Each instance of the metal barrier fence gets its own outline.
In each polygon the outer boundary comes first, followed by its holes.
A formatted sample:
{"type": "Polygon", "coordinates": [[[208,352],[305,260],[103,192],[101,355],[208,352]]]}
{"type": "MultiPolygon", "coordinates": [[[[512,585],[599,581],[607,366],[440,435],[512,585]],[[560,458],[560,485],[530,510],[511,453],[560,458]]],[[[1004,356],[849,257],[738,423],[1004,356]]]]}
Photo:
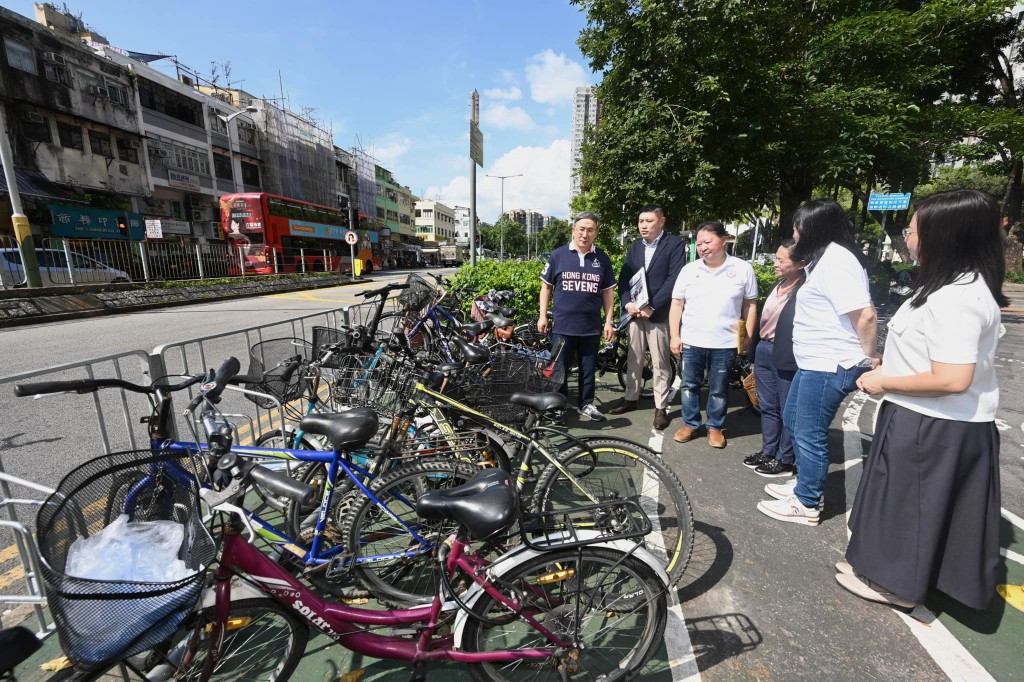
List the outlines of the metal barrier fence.
{"type": "MultiPolygon", "coordinates": [[[[136,282],[220,278],[285,273],[323,272],[330,269],[347,273],[352,271],[349,259],[321,249],[266,249],[264,264],[247,260],[243,247],[231,248],[224,244],[184,244],[168,242],[143,242],[123,240],[72,240],[48,237],[36,239],[36,254],[43,286],[73,285],[132,281],[136,282]]],[[[0,287],[5,288],[20,286],[27,282],[20,247],[14,237],[0,237],[0,287]]]]}
{"type": "MultiPolygon", "coordinates": [[[[13,397],[13,385],[18,382],[91,378],[118,378],[140,384],[178,375],[194,375],[221,364],[229,355],[239,358],[244,372],[250,363],[250,350],[255,344],[274,339],[295,339],[302,343],[311,343],[314,326],[337,327],[350,324],[366,324],[376,304],[372,302],[266,324],[162,345],[149,352],[138,350],[49,368],[0,377],[0,410],[5,415],[0,437],[0,508],[7,510],[8,522],[0,518],[0,564],[18,555],[21,561],[19,581],[24,582],[24,592],[17,594],[0,593],[0,603],[32,603],[41,635],[49,629],[42,607],[44,602],[31,535],[34,519],[19,518],[13,506],[22,500],[13,497],[7,482],[36,484],[36,492],[47,492],[39,482],[55,485],[62,476],[86,461],[111,452],[149,448],[146,419],[152,410],[146,396],[110,388],[87,395],[61,394],[42,396],[37,399],[13,397]]],[[[284,429],[284,408],[262,409],[236,391],[227,391],[218,406],[235,423],[237,443],[254,444],[262,437],[284,429]]],[[[181,413],[182,398],[174,415],[179,437],[190,441],[192,431],[181,413]]],[[[329,401],[328,388],[325,384],[320,395],[329,401]]],[[[393,298],[386,311],[395,311],[393,298]]],[[[0,579],[0,589],[7,585],[0,579]]]]}
{"type": "Polygon", "coordinates": [[[26,280],[26,274],[22,264],[22,257],[20,246],[13,237],[5,236],[0,236],[0,288],[4,289],[25,284],[26,280]]]}

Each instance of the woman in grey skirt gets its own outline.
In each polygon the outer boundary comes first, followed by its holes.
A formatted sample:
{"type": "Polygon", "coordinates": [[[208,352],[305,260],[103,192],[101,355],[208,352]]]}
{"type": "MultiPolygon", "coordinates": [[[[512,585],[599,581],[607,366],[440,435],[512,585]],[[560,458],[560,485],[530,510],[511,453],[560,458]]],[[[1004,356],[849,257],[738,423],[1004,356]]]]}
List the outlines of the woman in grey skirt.
{"type": "Polygon", "coordinates": [[[844,562],[836,564],[838,584],[859,597],[909,610],[923,601],[932,586],[970,607],[987,609],[995,593],[999,555],[998,526],[1000,513],[999,436],[995,423],[999,392],[994,362],[1000,322],[1000,307],[1009,303],[1000,291],[1005,271],[999,208],[990,195],[970,189],[935,194],[921,202],[905,234],[909,251],[921,265],[915,291],[890,321],[882,365],[858,379],[857,386],[869,394],[881,396],[875,435],[850,519],[851,539],[844,562]]]}

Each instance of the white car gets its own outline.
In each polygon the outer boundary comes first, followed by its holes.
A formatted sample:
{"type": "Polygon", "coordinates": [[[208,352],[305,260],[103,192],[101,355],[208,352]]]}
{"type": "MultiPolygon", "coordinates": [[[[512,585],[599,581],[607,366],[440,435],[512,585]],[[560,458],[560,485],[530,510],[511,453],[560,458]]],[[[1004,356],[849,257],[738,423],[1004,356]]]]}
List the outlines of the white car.
{"type": "MultiPolygon", "coordinates": [[[[129,282],[129,276],[126,272],[113,268],[77,252],[66,252],[56,249],[35,249],[36,256],[43,286],[117,282],[129,282]],[[71,261],[69,268],[68,255],[71,261]]],[[[20,251],[16,248],[0,248],[0,281],[6,286],[21,284],[26,280],[20,251]]]]}

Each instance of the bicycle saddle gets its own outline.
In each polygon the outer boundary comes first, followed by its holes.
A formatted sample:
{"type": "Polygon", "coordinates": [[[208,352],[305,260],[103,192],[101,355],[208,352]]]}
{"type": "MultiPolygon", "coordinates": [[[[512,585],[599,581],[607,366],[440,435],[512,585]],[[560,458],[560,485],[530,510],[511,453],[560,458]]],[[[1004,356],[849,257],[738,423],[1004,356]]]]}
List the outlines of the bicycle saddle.
{"type": "Polygon", "coordinates": [[[562,393],[556,392],[549,392],[533,394],[523,393],[516,392],[512,394],[509,400],[511,403],[525,406],[539,412],[545,412],[553,410],[565,409],[568,404],[568,400],[562,393]]]}
{"type": "Polygon", "coordinates": [[[450,489],[429,491],[418,498],[416,507],[419,517],[430,520],[450,519],[457,522],[466,529],[473,540],[483,540],[511,525],[517,516],[518,498],[508,474],[500,469],[487,469],[477,473],[469,482],[450,489]]]}
{"type": "Polygon", "coordinates": [[[489,351],[485,347],[471,344],[460,337],[454,335],[451,340],[458,349],[465,361],[470,364],[482,364],[488,360],[490,356],[489,351]]]}
{"type": "Polygon", "coordinates": [[[513,323],[506,317],[495,312],[492,312],[487,314],[488,319],[493,322],[494,326],[499,328],[509,326],[513,323]]]}
{"type": "Polygon", "coordinates": [[[493,327],[493,323],[490,319],[477,322],[464,324],[462,330],[475,336],[478,336],[483,333],[486,332],[493,327]]]}
{"type": "Polygon", "coordinates": [[[308,433],[326,436],[336,450],[351,449],[361,447],[377,433],[379,424],[378,417],[372,409],[364,407],[338,413],[312,414],[304,416],[299,424],[299,428],[308,433]]]}

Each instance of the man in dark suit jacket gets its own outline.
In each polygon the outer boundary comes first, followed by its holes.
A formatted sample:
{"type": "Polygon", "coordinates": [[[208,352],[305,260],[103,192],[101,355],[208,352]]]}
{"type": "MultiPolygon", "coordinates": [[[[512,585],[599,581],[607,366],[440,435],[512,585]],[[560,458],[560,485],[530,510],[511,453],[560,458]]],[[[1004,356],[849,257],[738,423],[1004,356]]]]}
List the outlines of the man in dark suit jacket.
{"type": "Polygon", "coordinates": [[[622,414],[635,410],[640,396],[641,378],[645,355],[649,351],[652,358],[655,406],[654,428],[664,430],[671,423],[667,412],[670,387],[673,378],[668,326],[672,290],[677,277],[685,262],[685,250],[680,237],[664,233],[666,218],[662,208],[655,205],[642,207],[638,220],[639,237],[628,249],[618,280],[618,290],[622,309],[632,317],[629,323],[630,346],[627,358],[627,379],[624,399],[615,407],[610,410],[610,414],[622,414]],[[649,302],[641,307],[634,302],[629,280],[642,269],[644,269],[649,302]]]}

